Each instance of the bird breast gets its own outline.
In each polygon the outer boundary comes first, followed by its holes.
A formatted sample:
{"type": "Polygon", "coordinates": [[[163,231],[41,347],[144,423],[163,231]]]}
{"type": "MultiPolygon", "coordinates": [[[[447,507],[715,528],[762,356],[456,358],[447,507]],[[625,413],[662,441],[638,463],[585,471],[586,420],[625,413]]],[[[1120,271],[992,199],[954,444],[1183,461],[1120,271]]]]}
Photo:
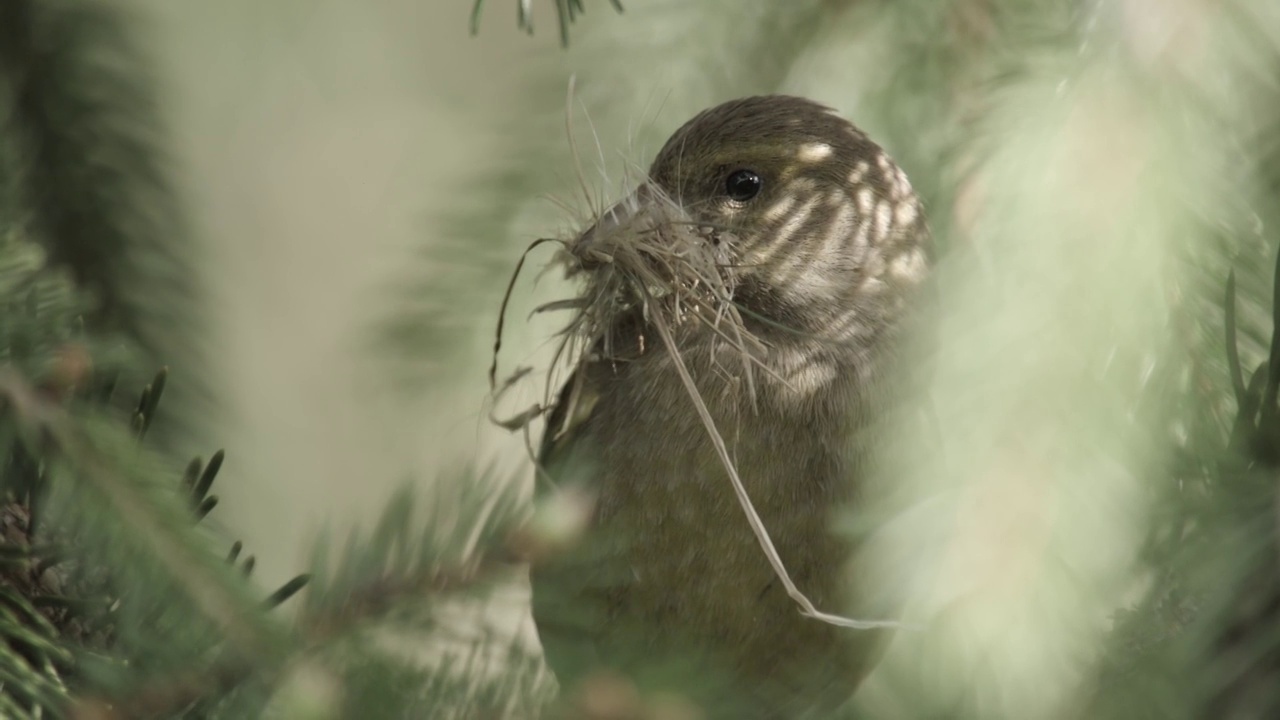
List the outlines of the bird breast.
{"type": "MultiPolygon", "coordinates": [[[[680,629],[677,634],[730,655],[738,670],[769,676],[777,663],[797,662],[789,653],[818,653],[833,643],[838,630],[801,616],[777,580],[736,498],[727,473],[669,356],[660,349],[626,364],[596,369],[608,389],[595,406],[587,445],[596,449],[597,523],[628,538],[620,558],[630,582],[614,590],[607,601],[611,614],[680,629]]],[[[715,357],[710,343],[684,349],[683,357],[753,502],[795,582],[817,605],[840,610],[843,599],[837,592],[848,550],[830,531],[830,516],[856,485],[855,461],[846,450],[851,424],[858,415],[855,395],[835,364],[812,361],[809,368],[792,368],[794,376],[807,378],[811,385],[797,390],[760,371],[754,403],[741,377],[741,359],[715,357]]]]}

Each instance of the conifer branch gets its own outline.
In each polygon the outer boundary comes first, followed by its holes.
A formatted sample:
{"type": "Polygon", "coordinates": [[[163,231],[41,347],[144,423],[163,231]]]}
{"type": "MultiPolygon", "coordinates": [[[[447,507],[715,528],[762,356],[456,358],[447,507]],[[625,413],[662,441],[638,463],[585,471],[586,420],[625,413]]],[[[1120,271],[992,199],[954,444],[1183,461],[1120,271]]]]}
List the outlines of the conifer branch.
{"type": "Polygon", "coordinates": [[[228,591],[229,582],[211,572],[213,565],[194,548],[189,533],[182,533],[166,514],[167,508],[157,508],[154,502],[139,490],[137,482],[123,477],[120,468],[104,455],[88,435],[72,421],[64,409],[46,399],[11,368],[0,368],[0,397],[17,420],[30,441],[47,461],[65,463],[74,475],[105,498],[124,524],[143,538],[145,547],[184,589],[190,600],[215,622],[234,647],[247,657],[264,657],[272,655],[272,644],[267,641],[278,632],[247,610],[243,599],[228,591]]]}

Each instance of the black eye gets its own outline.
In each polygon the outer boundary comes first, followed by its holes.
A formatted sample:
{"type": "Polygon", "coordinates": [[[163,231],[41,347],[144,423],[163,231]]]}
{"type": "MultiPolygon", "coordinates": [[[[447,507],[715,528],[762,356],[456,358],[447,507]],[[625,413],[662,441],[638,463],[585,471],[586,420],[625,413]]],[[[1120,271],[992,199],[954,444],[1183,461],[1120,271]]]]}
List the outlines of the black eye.
{"type": "Polygon", "coordinates": [[[726,180],[725,191],[729,198],[738,202],[745,202],[753,198],[760,192],[762,185],[762,180],[758,174],[753,171],[745,169],[740,169],[729,174],[726,180]]]}

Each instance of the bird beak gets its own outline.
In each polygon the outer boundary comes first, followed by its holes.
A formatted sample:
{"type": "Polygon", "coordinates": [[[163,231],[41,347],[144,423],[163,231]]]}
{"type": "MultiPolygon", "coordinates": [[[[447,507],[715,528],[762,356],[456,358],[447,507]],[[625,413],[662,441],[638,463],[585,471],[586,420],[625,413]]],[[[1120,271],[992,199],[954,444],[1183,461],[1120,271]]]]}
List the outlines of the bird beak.
{"type": "Polygon", "coordinates": [[[648,183],[638,187],[634,193],[611,207],[573,241],[569,252],[580,260],[583,269],[590,270],[613,261],[611,248],[616,245],[621,233],[632,232],[658,222],[657,213],[652,212],[654,192],[648,183]]]}

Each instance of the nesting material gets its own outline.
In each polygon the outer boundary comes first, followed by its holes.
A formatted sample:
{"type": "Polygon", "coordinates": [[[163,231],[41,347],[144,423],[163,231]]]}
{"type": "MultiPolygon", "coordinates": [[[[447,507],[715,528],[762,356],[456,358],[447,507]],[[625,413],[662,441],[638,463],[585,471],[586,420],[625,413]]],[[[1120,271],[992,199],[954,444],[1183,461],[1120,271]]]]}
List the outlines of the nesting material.
{"type": "MultiPolygon", "coordinates": [[[[490,379],[496,389],[496,358],[501,346],[501,332],[510,294],[528,253],[546,242],[561,245],[553,263],[563,268],[566,278],[581,280],[582,291],[575,297],[540,305],[534,313],[570,310],[574,316],[560,334],[560,341],[546,379],[544,401],[536,408],[499,423],[511,429],[522,428],[547,409],[557,388],[553,370],[566,365],[574,368],[584,359],[626,361],[615,351],[616,330],[625,318],[637,315],[660,336],[667,334],[677,355],[680,334],[700,327],[733,350],[726,355],[743,359],[740,367],[723,369],[740,374],[749,393],[754,397],[753,368],[763,368],[753,350],[763,346],[747,329],[733,299],[736,277],[733,253],[734,235],[726,229],[695,225],[679,205],[649,185],[645,185],[603,214],[583,232],[569,239],[547,238],[533,242],[520,259],[504,296],[490,379]]],[[[503,391],[528,374],[524,369],[516,371],[498,390],[503,391]]],[[[641,338],[641,351],[650,351],[641,338]]]]}
{"type": "MultiPolygon", "coordinates": [[[[751,368],[759,342],[747,330],[733,299],[735,280],[733,250],[735,239],[726,229],[695,225],[676,203],[646,184],[635,193],[602,215],[590,228],[566,244],[558,260],[565,267],[567,278],[584,278],[583,291],[576,300],[576,315],[566,330],[564,349],[581,358],[584,353],[606,360],[616,359],[613,331],[623,318],[639,314],[644,326],[653,328],[660,336],[702,328],[735,350],[728,357],[740,356],[746,386],[753,389],[751,368]]],[[[673,337],[666,337],[677,354],[680,343],[673,337]]]]}
{"type": "MultiPolygon", "coordinates": [[[[501,342],[502,324],[510,294],[529,251],[549,241],[563,246],[555,261],[564,267],[568,279],[583,278],[583,290],[577,297],[540,306],[534,312],[573,309],[574,317],[564,330],[547,378],[544,402],[509,420],[500,422],[505,428],[523,430],[532,456],[527,430],[532,420],[549,410],[557,388],[553,370],[567,359],[571,368],[588,360],[626,361],[614,353],[615,331],[638,312],[643,329],[653,329],[664,347],[647,349],[641,336],[641,352],[666,351],[681,379],[730,480],[732,488],[769,563],[802,614],[825,623],[853,629],[902,628],[902,622],[852,619],[822,611],[795,585],[750,498],[725,443],[683,360],[679,338],[684,332],[711,332],[713,342],[724,342],[741,360],[741,377],[753,403],[755,398],[754,369],[777,375],[759,359],[760,340],[750,333],[733,298],[737,265],[734,261],[734,234],[728,229],[695,224],[678,204],[647,184],[599,217],[594,224],[571,240],[541,239],[530,245],[519,261],[504,296],[490,376],[496,386],[496,361],[501,342]]],[[[569,390],[567,419],[575,417],[581,389],[575,385],[569,390]]],[[[523,368],[502,385],[499,394],[528,374],[523,368]]],[[[547,433],[562,433],[566,428],[547,428],[547,433]]]]}

